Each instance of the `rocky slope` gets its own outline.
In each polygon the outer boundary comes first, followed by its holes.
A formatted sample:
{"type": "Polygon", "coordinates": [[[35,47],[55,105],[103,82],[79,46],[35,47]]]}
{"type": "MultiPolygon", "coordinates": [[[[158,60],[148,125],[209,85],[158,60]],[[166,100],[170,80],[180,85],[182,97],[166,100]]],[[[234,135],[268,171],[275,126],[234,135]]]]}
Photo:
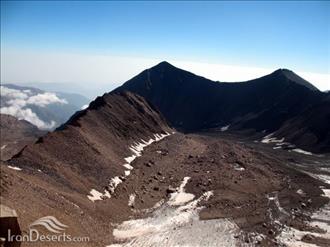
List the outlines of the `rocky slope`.
{"type": "Polygon", "coordinates": [[[142,98],[130,93],[120,93],[118,94],[106,94],[92,102],[88,109],[78,112],[65,124],[55,131],[39,138],[35,144],[28,146],[10,160],[1,166],[2,175],[1,186],[2,203],[16,210],[23,229],[27,229],[28,224],[45,215],[52,215],[72,226],[69,231],[78,234],[86,234],[87,230],[89,236],[99,234],[103,236],[107,235],[109,220],[109,215],[116,215],[121,212],[109,207],[110,202],[99,202],[112,196],[118,184],[124,181],[129,174],[132,168],[129,164],[139,153],[142,147],[153,141],[158,141],[172,132],[163,117],[142,98]],[[100,232],[91,232],[89,225],[99,228],[100,232]],[[106,215],[106,222],[101,218],[106,215]],[[104,214],[104,210],[110,211],[104,214]]]}
{"type": "Polygon", "coordinates": [[[7,160],[16,154],[24,147],[28,144],[33,143],[39,137],[45,134],[46,132],[40,130],[35,126],[24,120],[19,120],[14,117],[9,115],[1,114],[0,117],[0,122],[1,156],[1,160],[7,160]]]}
{"type": "Polygon", "coordinates": [[[328,96],[321,102],[316,104],[309,107],[303,112],[299,115],[285,122],[281,128],[274,134],[280,138],[284,136],[286,141],[293,143],[304,149],[314,152],[330,153],[330,95],[328,92],[328,96]]]}
{"type": "Polygon", "coordinates": [[[155,134],[164,134],[171,130],[158,112],[145,102],[141,97],[128,93],[121,93],[119,94],[106,94],[98,98],[90,104],[89,108],[76,113],[67,123],[63,125],[55,131],[39,138],[34,145],[27,146],[24,150],[16,155],[8,162],[13,166],[17,166],[27,171],[34,172],[39,169],[45,173],[53,174],[55,181],[69,187],[76,187],[76,190],[82,192],[88,185],[92,188],[103,190],[102,186],[109,184],[109,178],[122,175],[124,171],[122,159],[130,153],[129,147],[142,139],[149,140],[155,134]],[[71,182],[75,176],[83,186],[82,188],[74,186],[71,182]],[[94,186],[101,186],[97,188],[94,186]]]}

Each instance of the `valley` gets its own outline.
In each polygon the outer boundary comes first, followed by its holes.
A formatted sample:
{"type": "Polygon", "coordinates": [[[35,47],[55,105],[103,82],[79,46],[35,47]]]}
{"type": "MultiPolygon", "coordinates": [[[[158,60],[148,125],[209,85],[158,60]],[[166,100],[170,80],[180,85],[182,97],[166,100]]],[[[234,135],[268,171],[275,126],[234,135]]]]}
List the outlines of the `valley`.
{"type": "MultiPolygon", "coordinates": [[[[218,246],[219,241],[227,246],[277,246],[289,241],[309,246],[307,241],[318,241],[321,246],[327,246],[330,242],[328,235],[322,235],[322,230],[329,230],[329,223],[320,218],[314,223],[320,227],[310,227],[312,212],[322,209],[330,200],[324,194],[329,188],[329,156],[299,154],[285,150],[274,150],[271,144],[257,143],[249,138],[241,138],[235,134],[210,132],[209,133],[189,134],[175,133],[145,148],[141,156],[136,158],[130,165],[134,168],[131,172],[115,190],[111,197],[95,201],[89,200],[88,196],[70,192],[69,188],[64,192],[57,189],[53,184],[51,188],[42,181],[43,173],[27,171],[23,168],[19,171],[8,168],[2,169],[11,181],[6,190],[8,198],[3,202],[15,208],[20,215],[24,214],[33,215],[37,206],[39,214],[48,211],[65,222],[71,223],[69,230],[76,234],[86,234],[94,240],[93,246],[172,246],[176,244],[195,246],[218,246]],[[298,229],[305,234],[286,237],[281,235],[286,229],[298,229]],[[15,188],[15,194],[9,194],[10,188],[15,188]],[[66,208],[64,213],[57,207],[66,208]],[[29,186],[17,186],[23,183],[29,186]],[[30,197],[25,199],[27,191],[30,197]],[[22,201],[20,205],[12,203],[22,201]]],[[[29,221],[30,216],[26,216],[22,222],[29,221]]]]}

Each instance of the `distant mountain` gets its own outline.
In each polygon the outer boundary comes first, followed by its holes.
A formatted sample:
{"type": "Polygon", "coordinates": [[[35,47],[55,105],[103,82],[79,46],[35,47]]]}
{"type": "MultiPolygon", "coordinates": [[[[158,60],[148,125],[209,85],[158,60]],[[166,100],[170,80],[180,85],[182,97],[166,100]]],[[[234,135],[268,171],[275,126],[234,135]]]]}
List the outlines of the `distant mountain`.
{"type": "Polygon", "coordinates": [[[57,93],[44,91],[36,88],[26,87],[10,84],[1,84],[1,102],[0,106],[1,113],[12,115],[19,119],[23,119],[33,124],[41,129],[53,129],[68,120],[69,117],[75,112],[81,109],[84,105],[88,104],[89,100],[83,96],[77,94],[73,94],[58,92],[57,93]]]}
{"type": "Polygon", "coordinates": [[[191,132],[230,125],[231,130],[249,129],[270,133],[279,129],[286,121],[300,115],[307,109],[322,102],[326,94],[321,92],[311,84],[288,69],[279,69],[268,75],[250,81],[234,83],[222,83],[216,82],[175,67],[165,61],[155,66],[142,72],[115,90],[116,92],[129,91],[136,93],[144,97],[160,110],[173,127],[184,132],[191,132]]]}
{"type": "Polygon", "coordinates": [[[46,132],[40,130],[35,126],[24,120],[19,120],[12,116],[3,114],[0,114],[0,119],[1,153],[1,160],[6,160],[10,158],[14,155],[18,153],[22,148],[28,144],[33,143],[38,138],[46,133],[46,132]]]}
{"type": "Polygon", "coordinates": [[[130,91],[138,94],[144,97],[157,107],[169,121],[173,126],[184,131],[193,131],[226,125],[235,125],[240,128],[252,128],[258,130],[264,130],[273,131],[279,128],[283,122],[304,110],[308,106],[314,104],[320,101],[322,97],[322,93],[309,83],[290,71],[281,69],[276,71],[271,74],[251,81],[235,83],[221,83],[212,81],[175,67],[166,62],[162,62],[156,66],[144,71],[121,86],[115,91],[130,91]]]}
{"type": "Polygon", "coordinates": [[[108,90],[114,86],[110,85],[99,85],[95,87],[93,82],[81,83],[72,83],[74,82],[66,83],[58,82],[53,83],[47,82],[28,82],[24,83],[20,83],[16,85],[29,87],[38,88],[44,91],[51,92],[64,92],[72,94],[78,94],[83,96],[86,97],[91,100],[96,98],[97,96],[101,95],[108,90]]]}

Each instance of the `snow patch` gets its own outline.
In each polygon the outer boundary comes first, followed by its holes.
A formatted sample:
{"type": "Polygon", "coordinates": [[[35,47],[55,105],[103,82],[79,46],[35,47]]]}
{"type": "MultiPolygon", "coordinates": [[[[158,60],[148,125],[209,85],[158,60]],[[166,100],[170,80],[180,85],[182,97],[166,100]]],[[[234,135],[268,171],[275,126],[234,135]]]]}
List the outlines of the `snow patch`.
{"type": "Polygon", "coordinates": [[[94,202],[94,201],[98,200],[102,200],[103,193],[100,192],[94,189],[93,188],[90,192],[90,195],[87,195],[88,199],[89,199],[94,202]]]}
{"type": "Polygon", "coordinates": [[[305,192],[301,189],[299,189],[295,192],[298,194],[304,196],[305,194],[305,192]]]}
{"type": "MultiPolygon", "coordinates": [[[[206,201],[213,195],[213,191],[208,191],[195,200],[177,205],[172,205],[171,200],[166,203],[161,204],[161,206],[154,210],[149,217],[141,219],[135,219],[122,222],[113,232],[115,239],[121,243],[109,245],[108,247],[129,246],[161,246],[214,246],[214,243],[220,243],[226,246],[234,246],[238,243],[234,237],[238,230],[237,225],[227,219],[216,219],[203,221],[199,219],[199,211],[204,208],[198,205],[201,201],[206,201]]],[[[177,190],[182,192],[189,178],[187,176],[177,190]]]]}
{"type": "Polygon", "coordinates": [[[220,128],[220,131],[223,132],[227,131],[229,129],[230,125],[226,125],[228,126],[224,126],[220,128]]]}
{"type": "Polygon", "coordinates": [[[128,164],[124,164],[123,166],[129,170],[132,170],[134,168],[132,166],[128,164]]]}
{"type": "Polygon", "coordinates": [[[186,193],[184,188],[190,178],[191,177],[184,177],[183,181],[180,186],[181,187],[177,188],[177,191],[170,194],[170,198],[168,202],[169,205],[174,206],[182,205],[194,199],[195,196],[194,195],[190,193],[186,193]]]}
{"type": "Polygon", "coordinates": [[[7,145],[6,143],[5,145],[1,146],[1,150],[5,149],[7,145]]]}
{"type": "Polygon", "coordinates": [[[234,165],[233,163],[234,170],[239,171],[244,171],[245,169],[245,168],[241,166],[237,163],[235,163],[234,165]]]}
{"type": "Polygon", "coordinates": [[[18,167],[8,165],[7,167],[14,170],[19,171],[23,170],[22,169],[18,167]]]}
{"type": "Polygon", "coordinates": [[[283,143],[285,139],[286,138],[278,139],[272,136],[275,134],[273,133],[270,134],[265,136],[261,141],[263,143],[283,143]]]}
{"type": "Polygon", "coordinates": [[[121,183],[122,183],[122,180],[117,176],[111,179],[107,190],[112,194],[113,194],[117,186],[121,183]]]}
{"type": "Polygon", "coordinates": [[[266,196],[268,200],[268,211],[269,217],[271,220],[271,221],[275,223],[278,222],[278,219],[284,216],[289,216],[290,214],[282,207],[281,207],[278,196],[278,192],[272,192],[266,196]]]}
{"type": "Polygon", "coordinates": [[[134,194],[130,194],[128,202],[128,206],[132,207],[133,206],[134,206],[136,195],[134,194]]]}
{"type": "Polygon", "coordinates": [[[305,173],[314,178],[320,180],[325,183],[330,184],[330,177],[329,175],[321,174],[316,174],[304,171],[304,173],[305,173]]]}
{"type": "Polygon", "coordinates": [[[308,155],[313,155],[313,153],[307,151],[297,148],[293,149],[291,151],[303,154],[308,155]]]}

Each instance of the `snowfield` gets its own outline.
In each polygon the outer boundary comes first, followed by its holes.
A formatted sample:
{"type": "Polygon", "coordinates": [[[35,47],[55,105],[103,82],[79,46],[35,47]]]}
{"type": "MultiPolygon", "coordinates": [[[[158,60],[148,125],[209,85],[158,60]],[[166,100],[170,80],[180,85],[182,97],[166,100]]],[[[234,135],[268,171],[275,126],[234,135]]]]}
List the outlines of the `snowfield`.
{"type": "Polygon", "coordinates": [[[143,219],[136,219],[125,221],[119,225],[114,229],[113,234],[118,243],[110,245],[107,247],[142,246],[212,246],[219,246],[219,242],[224,246],[235,246],[237,241],[234,236],[239,232],[238,228],[236,224],[227,219],[200,220],[199,213],[204,207],[198,205],[203,201],[207,201],[213,195],[213,191],[206,192],[194,201],[195,195],[185,192],[184,188],[189,181],[189,177],[185,177],[183,181],[176,191],[170,194],[169,200],[165,203],[162,201],[152,208],[151,216],[143,219]]]}

